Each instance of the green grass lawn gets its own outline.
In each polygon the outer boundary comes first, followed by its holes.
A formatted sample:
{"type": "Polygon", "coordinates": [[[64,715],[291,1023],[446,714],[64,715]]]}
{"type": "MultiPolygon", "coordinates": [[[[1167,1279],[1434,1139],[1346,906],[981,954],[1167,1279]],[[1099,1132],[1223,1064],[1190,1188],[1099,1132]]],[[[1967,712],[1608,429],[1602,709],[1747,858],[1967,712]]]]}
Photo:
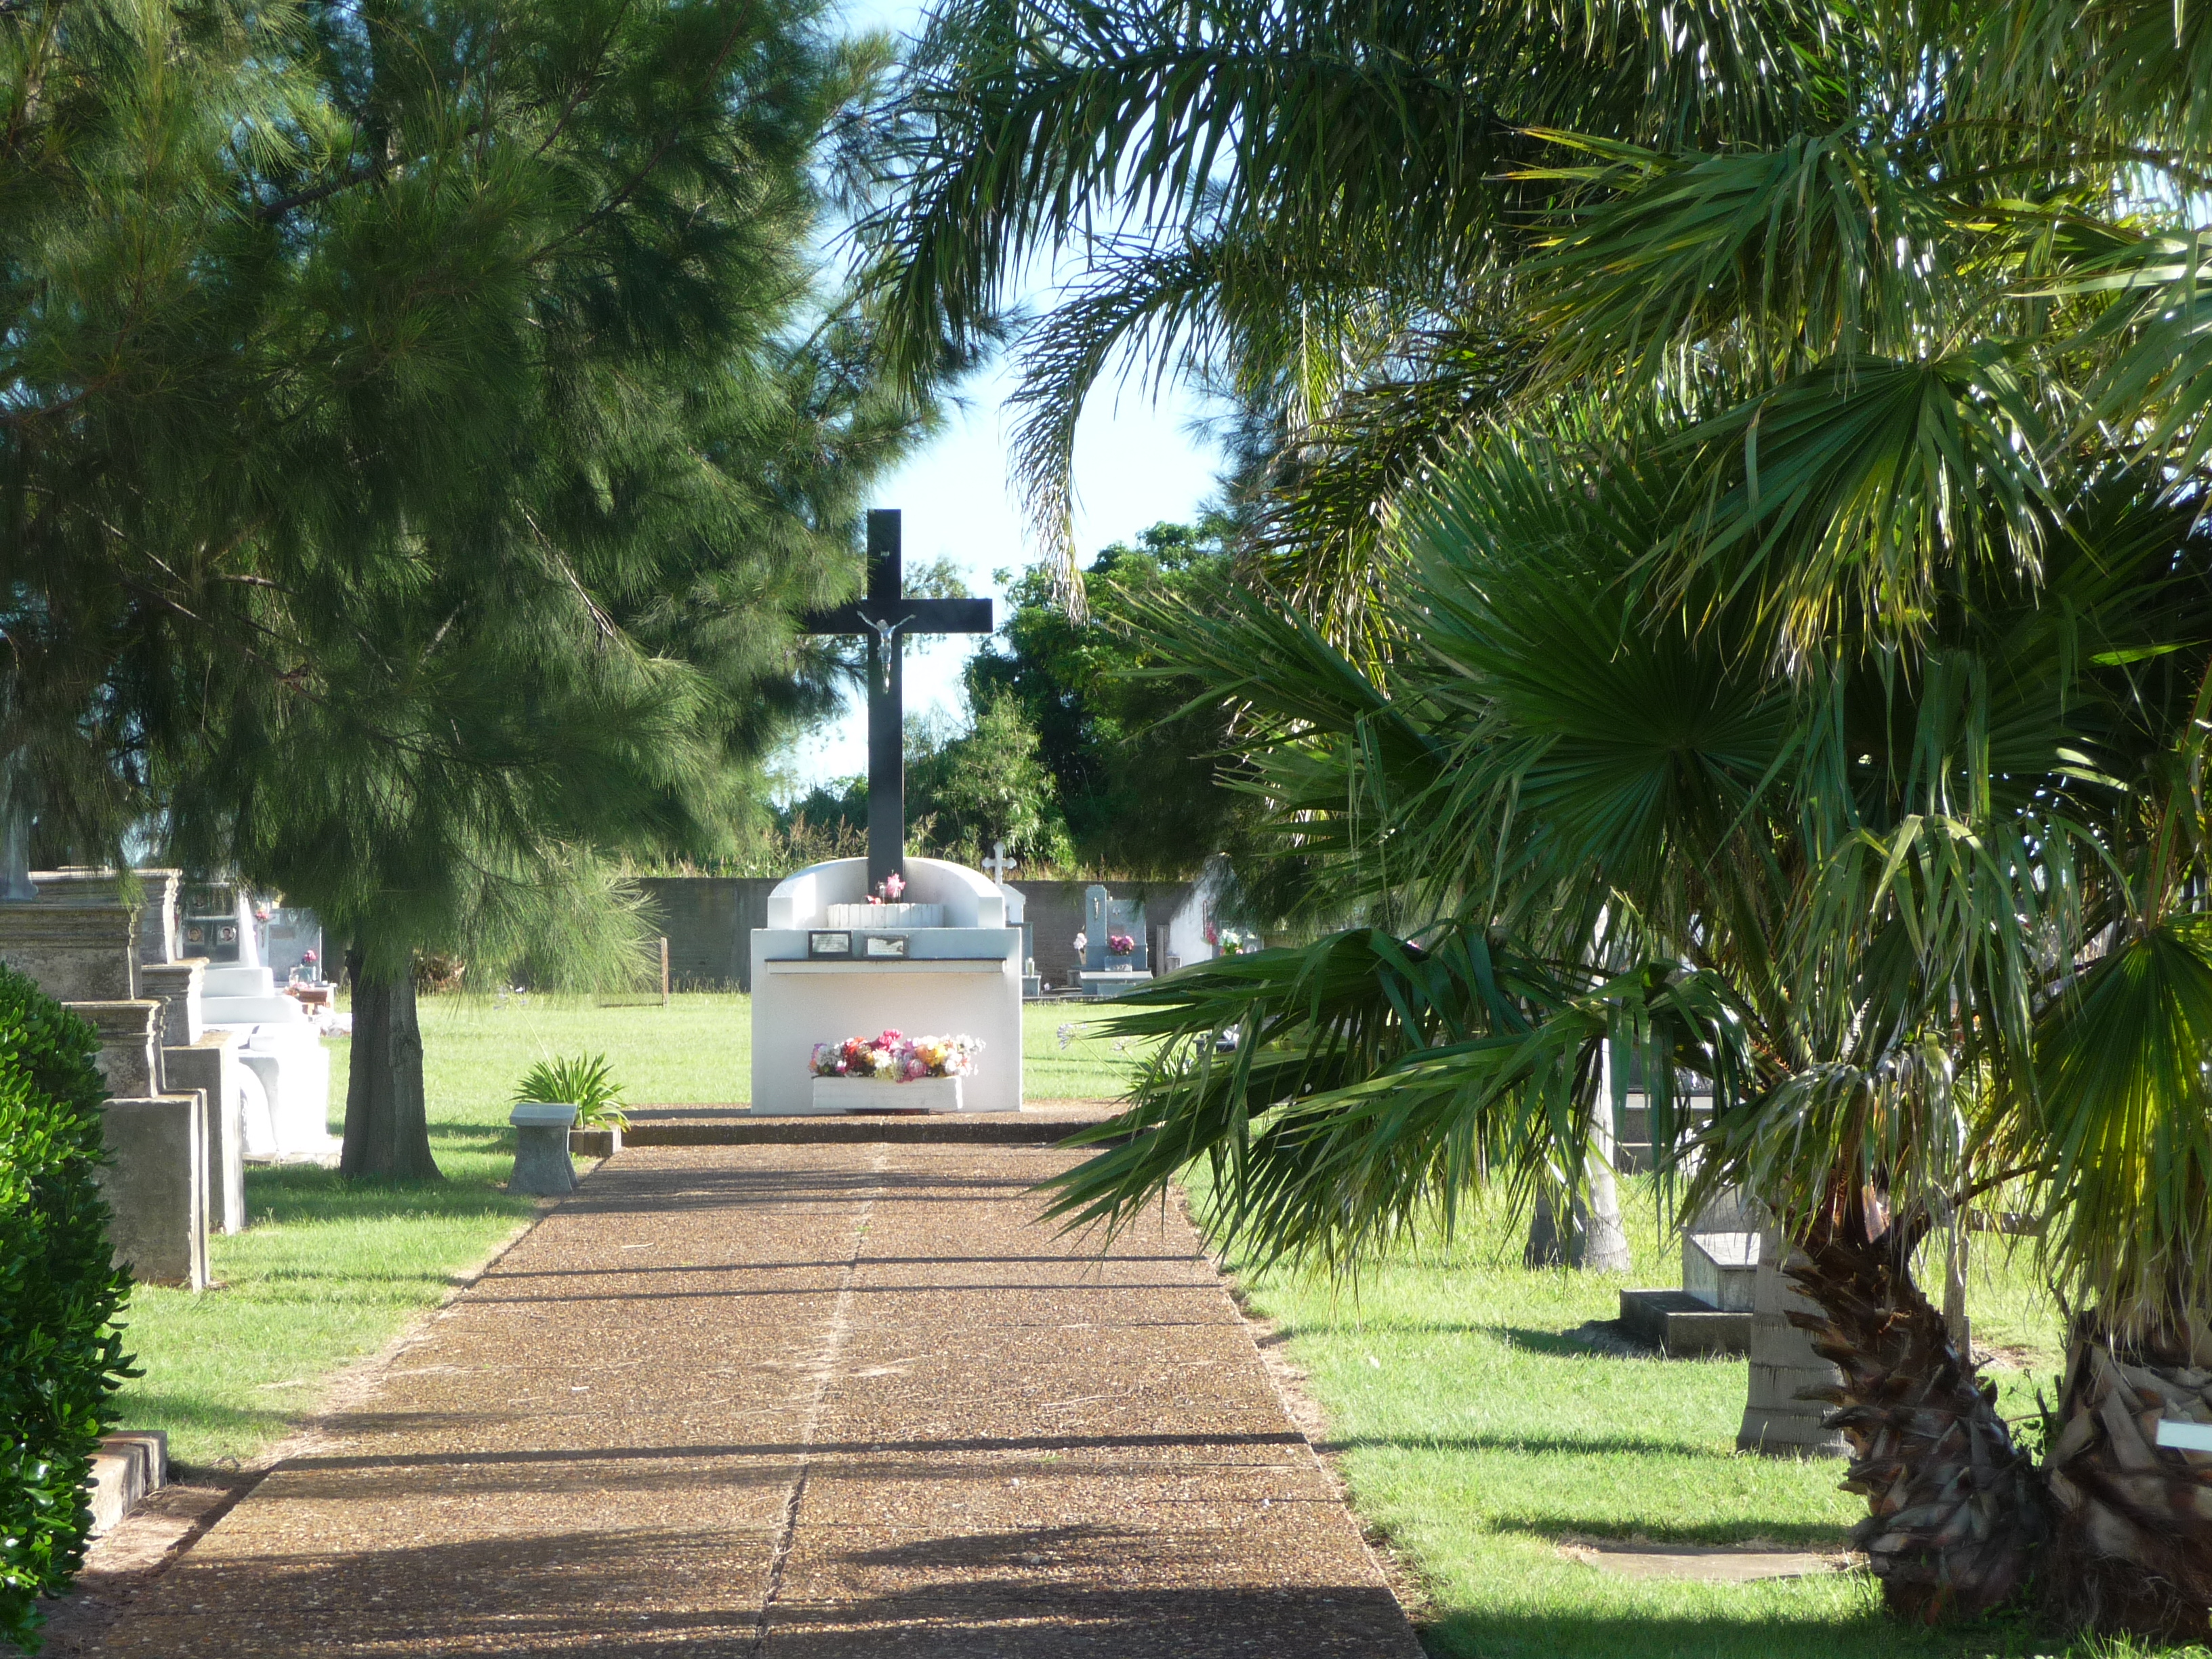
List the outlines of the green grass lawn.
{"type": "MultiPolygon", "coordinates": [[[[1743,1361],[1622,1358],[1594,1352],[1568,1334],[1615,1314],[1623,1279],[1521,1269],[1518,1230],[1497,1209],[1480,1209],[1450,1248],[1426,1240],[1364,1267],[1354,1287],[1281,1270],[1246,1277],[1251,1306],[1279,1324],[1330,1428],[1361,1516],[1387,1536],[1428,1590],[1424,1638],[1436,1656],[1831,1659],[1891,1654],[1955,1656],[2051,1652],[2059,1645],[2019,1624],[1938,1635],[1899,1629],[1881,1618],[1871,1584],[1851,1575],[1741,1586],[1632,1582],[1570,1560],[1559,1547],[1580,1538],[1838,1547],[1861,1506],[1835,1488],[1840,1467],[1739,1455],[1732,1444],[1747,1381],[1743,1361]]],[[[538,1058],[605,1051],[634,1103],[723,1103],[747,1094],[749,1009],[743,997],[699,994],[659,1006],[603,1008],[580,1001],[428,1002],[422,1012],[433,1147],[448,1178],[442,1183],[352,1185],[319,1170],[254,1170],[248,1177],[254,1228],[212,1247],[222,1291],[204,1296],[142,1288],[130,1307],[130,1338],[147,1373],[125,1392],[123,1422],[168,1430],[181,1463],[249,1459],[314,1407],[332,1370],[383,1344],[524,1224],[532,1205],[499,1191],[512,1156],[505,1118],[514,1079],[538,1058]]],[[[1979,1340],[2014,1352],[2030,1368],[2000,1374],[2006,1411],[2023,1413],[2057,1364],[2057,1321],[2026,1258],[1984,1242],[1976,1259],[1972,1308],[1979,1340]]],[[[1066,1004],[1025,1009],[1024,1066],[1030,1098],[1111,1097],[1131,1058],[1088,1030],[1092,1011],[1066,1004]]],[[[1679,1283],[1678,1248],[1660,1242],[1652,1195],[1636,1182],[1626,1186],[1640,1285],[1679,1283]]],[[[334,1043],[333,1126],[341,1118],[347,1045],[334,1043]]]]}
{"type": "MultiPolygon", "coordinates": [[[[1839,1548],[1863,1504],[1836,1489],[1841,1465],[1740,1455],[1733,1446],[1748,1381],[1744,1360],[1625,1358],[1595,1352],[1569,1334],[1586,1321],[1613,1319],[1625,1285],[1679,1285],[1679,1246],[1661,1243],[1648,1187],[1625,1185],[1638,1267],[1627,1278],[1521,1268],[1521,1233],[1498,1208],[1482,1209],[1449,1248],[1426,1240],[1364,1267],[1353,1284],[1279,1269],[1244,1280],[1252,1310],[1278,1322],[1340,1450],[1338,1462],[1363,1518],[1389,1539],[1429,1590],[1424,1641],[1439,1656],[1671,1659],[1855,1659],[1855,1656],[2038,1654],[2062,1646],[2017,1621],[1940,1634],[1902,1629],[1883,1619],[1872,1581],[1858,1574],[1740,1585],[1633,1581],[1571,1560],[1559,1547],[1585,1538],[1839,1548]]],[[[1969,1304],[1984,1336],[2055,1367],[2058,1316],[2035,1286],[2027,1258],[1984,1250],[1978,1259],[1969,1304]]],[[[2014,1370],[1999,1376],[2008,1415],[2033,1409],[2031,1374],[2014,1370]]]]}
{"type": "MultiPolygon", "coordinates": [[[[350,1183],[322,1169],[249,1169],[251,1229],[210,1242],[214,1274],[225,1288],[203,1295],[141,1286],[126,1310],[126,1340],[144,1372],[119,1396],[119,1423],[168,1431],[173,1457],[185,1466],[248,1460],[314,1410],[332,1371],[381,1346],[512,1237],[532,1212],[532,1201],[500,1190],[513,1162],[507,1115],[514,1082],[538,1059],[604,1051],[633,1103],[725,1103],[749,1097],[750,1000],[733,994],[685,994],[669,1006],[600,1007],[589,1000],[425,1000],[421,1010],[431,1146],[447,1180],[423,1183],[350,1183]]],[[[1085,1035],[1092,1011],[1057,1004],[1024,1009],[1025,1085],[1031,1098],[1111,1097],[1128,1065],[1110,1041],[1085,1035]]],[[[334,1040],[331,1127],[341,1128],[349,1044],[334,1040]]]]}

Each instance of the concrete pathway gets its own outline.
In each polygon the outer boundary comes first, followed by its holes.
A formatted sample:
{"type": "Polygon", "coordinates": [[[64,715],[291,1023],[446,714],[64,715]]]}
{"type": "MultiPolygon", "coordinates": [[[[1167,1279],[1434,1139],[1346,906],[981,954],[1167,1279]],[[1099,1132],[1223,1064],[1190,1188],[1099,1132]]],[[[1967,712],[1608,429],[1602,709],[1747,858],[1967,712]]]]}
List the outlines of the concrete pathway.
{"type": "Polygon", "coordinates": [[[331,1421],[328,1443],[287,1460],[131,1606],[102,1650],[149,1659],[228,1659],[307,1654],[886,1656],[1158,1659],[1250,1655],[1415,1659],[1419,1649],[1310,1449],[1289,1420],[1227,1296],[1180,1219],[1145,1225],[1103,1261],[1037,1224],[1030,1185],[1068,1160],[1052,1150],[979,1146],[809,1145],[629,1149],[607,1163],[401,1352],[361,1407],[331,1421]]]}

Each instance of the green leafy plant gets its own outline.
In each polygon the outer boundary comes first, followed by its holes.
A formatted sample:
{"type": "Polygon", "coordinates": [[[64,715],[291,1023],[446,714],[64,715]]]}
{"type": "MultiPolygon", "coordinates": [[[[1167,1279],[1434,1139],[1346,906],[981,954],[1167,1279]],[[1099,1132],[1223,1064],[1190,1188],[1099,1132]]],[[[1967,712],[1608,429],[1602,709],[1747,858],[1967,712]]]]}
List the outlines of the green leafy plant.
{"type": "Polygon", "coordinates": [[[65,1592],[82,1565],[92,1515],[83,1491],[100,1436],[109,1425],[111,1396],[130,1370],[113,1319],[130,1291],[129,1275],[113,1266],[106,1228],[110,1214],[94,1179],[104,1157],[100,1112],[106,1091],[93,1063],[97,1040],[90,1026],[47,997],[26,976],[0,966],[0,1639],[34,1653],[42,1622],[38,1597],[65,1592]]]}
{"type": "Polygon", "coordinates": [[[513,1101],[574,1103],[578,1110],[578,1127],[628,1127],[628,1118],[621,1109],[621,1087],[615,1081],[605,1054],[542,1060],[526,1073],[517,1084],[513,1101]]]}

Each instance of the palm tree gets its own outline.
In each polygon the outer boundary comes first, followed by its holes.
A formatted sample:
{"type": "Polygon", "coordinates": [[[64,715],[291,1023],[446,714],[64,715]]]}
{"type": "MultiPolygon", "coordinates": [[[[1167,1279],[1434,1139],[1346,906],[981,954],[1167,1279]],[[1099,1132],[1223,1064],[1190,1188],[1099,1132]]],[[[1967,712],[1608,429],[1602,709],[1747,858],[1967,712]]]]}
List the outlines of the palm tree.
{"type": "MultiPolygon", "coordinates": [[[[1584,453],[1503,440],[1462,460],[1417,536],[1397,620],[1419,642],[1395,659],[1389,696],[1309,624],[1255,594],[1235,619],[1157,618],[1185,660],[1247,702],[1254,780],[1279,803],[1281,827],[1429,927],[1359,930],[1190,972],[1147,994],[1123,1030],[1164,1039],[1114,1133],[1135,1135],[1066,1176],[1059,1207],[1072,1221],[1118,1221],[1200,1156],[1216,1163],[1223,1237],[1261,1251],[1347,1261],[1488,1181],[1535,1192],[1586,1165],[1605,1047],[1655,1079],[1654,1141],[1702,1155],[1686,1204],[1739,1182],[1771,1204],[1802,1252],[1794,1276],[1820,1309],[1817,1347],[1842,1368],[1832,1420],[1853,1443],[1850,1483],[1871,1500],[1862,1537],[1899,1610],[1923,1617],[1994,1607],[2020,1591],[2045,1538],[2069,1531],[2068,1494],[2021,1451],[1911,1274],[1914,1249],[1937,1221],[1996,1184],[2041,1184],[2053,1272],[2116,1308],[2148,1285],[2117,1253],[2144,1249],[2176,1286],[2155,1318],[2186,1324],[2204,1291],[2171,1273],[2204,1224],[2177,1173],[2163,1238],[2140,1215],[2073,1228],[2082,1188],[2109,1201],[2148,1169],[2046,1150],[2058,1112],[2085,1146],[2124,1128],[2136,1097],[2051,1081],[2082,1046],[2137,1091],[2158,1078],[2115,1050],[2112,957],[2124,870],[2152,848],[2140,805],[2174,754],[2191,746],[2212,612],[2212,545],[2188,509],[2114,487],[2085,492],[2036,585],[1993,575],[1933,621],[1911,673],[1871,646],[1818,679],[1768,668],[1782,623],[1701,578],[1663,615],[1629,578],[1669,519],[1662,441],[1584,453]],[[1717,1112],[1702,1129],[1668,1093],[1682,1069],[1713,1080],[1717,1112]]],[[[2100,1353],[2185,1385],[2109,1315],[2076,1334],[2085,1354],[2063,1410],[2092,1421],[2100,1353]]],[[[2152,1622],[2106,1602],[2097,1616],[2139,1626],[2152,1622]]],[[[2156,1478],[2195,1487],[2177,1460],[2156,1478]]]]}
{"type": "Polygon", "coordinates": [[[1032,260],[1073,259],[1080,268],[1066,295],[1024,337],[1015,467],[1039,529],[1072,574],[1068,471],[1077,419],[1100,376],[1132,358],[1149,374],[1209,371],[1289,434],[1293,484],[1278,502],[1286,575],[1343,632],[1359,634],[1376,513],[1439,452],[1440,442],[1521,386],[1534,349],[1511,295],[1511,271],[1541,240],[1541,213],[1565,193],[1543,165],[1569,159],[1546,134],[1559,129],[1656,145],[1771,143],[1801,120],[1844,119],[1853,101],[1855,9],[1813,0],[1652,8],[1633,3],[1346,4],[1344,0],[946,0],[933,12],[893,106],[884,204],[863,228],[884,334],[915,384],[927,383],[946,351],[996,339],[1010,291],[1032,260]]]}
{"type": "Polygon", "coordinates": [[[1870,1516],[1863,1538],[1899,1611],[1929,1618],[1995,1606],[2039,1574],[2062,1618],[2143,1630],[2203,1628],[2212,1603],[2212,1541],[2193,1471],[2154,1440],[2158,1414],[2202,1415],[2212,1138],[2203,1063],[2212,1021],[2202,762],[2208,698],[2202,512],[2212,372],[2201,234],[2212,32],[2195,12],[2141,4],[1665,8],[1695,54],[1637,33],[1650,9],[1233,7],[1103,9],[979,0],[942,14],[909,97],[912,193],[877,223],[884,314],[921,349],[982,326],[1016,262],[1150,208],[1146,242],[1094,263],[1098,287],[1047,320],[1031,403],[1064,421],[1120,341],[1167,363],[1215,357],[1284,415],[1271,550],[1249,604],[1225,618],[1154,617],[1177,665],[1247,707],[1245,757],[1291,852],[1328,869],[1380,926],[1164,986],[1129,1027],[1167,1039],[1121,1126],[1138,1135],[1068,1177],[1065,1214],[1113,1220],[1200,1155],[1221,1164],[1224,1232],[1268,1249],[1345,1257],[1482,1180],[1572,1187],[1587,1161],[1601,1048],[1715,1080],[1714,1121],[1696,1132],[1660,1091],[1654,1135],[1698,1158],[1698,1186],[1743,1182],[1784,1228],[1870,1516]],[[2048,1462],[2017,1448],[1911,1275],[1914,1247],[1982,1194],[2016,1186],[2044,1211],[2045,1265],[2078,1311],[2048,1462]]]}

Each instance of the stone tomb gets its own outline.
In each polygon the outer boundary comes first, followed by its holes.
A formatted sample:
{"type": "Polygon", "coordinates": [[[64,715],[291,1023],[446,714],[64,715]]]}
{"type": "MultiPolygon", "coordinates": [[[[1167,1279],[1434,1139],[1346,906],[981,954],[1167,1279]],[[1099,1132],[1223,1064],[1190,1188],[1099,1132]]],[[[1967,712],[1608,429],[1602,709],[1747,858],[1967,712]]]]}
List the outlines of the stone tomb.
{"type": "Polygon", "coordinates": [[[963,1080],[963,1110],[1015,1112],[1022,1108],[1021,928],[1009,924],[1004,894],[981,872],[940,860],[908,858],[902,904],[868,904],[868,860],[855,858],[818,863],[785,878],[769,896],[769,926],[751,933],[752,1039],[751,1112],[757,1115],[812,1115],[814,1104],[811,1062],[814,1046],[896,1028],[909,1036],[963,1034],[983,1044],[975,1073],[963,1080]]]}
{"type": "Polygon", "coordinates": [[[1085,890],[1084,963],[1080,976],[1082,989],[1094,996],[1110,996],[1152,980],[1145,903],[1140,900],[1117,900],[1103,886],[1094,884],[1085,890]],[[1116,957],[1108,950],[1109,939],[1117,934],[1132,939],[1134,948],[1130,955],[1116,957]]]}
{"type": "Polygon", "coordinates": [[[201,1021],[206,1031],[237,1033],[242,1042],[237,1057],[258,1088],[245,1087],[246,1152],[252,1157],[291,1161],[320,1158],[337,1152],[339,1144],[328,1132],[331,1056],[301,1002],[276,988],[271,969],[263,966],[227,963],[207,967],[202,982],[201,1021]]]}
{"type": "Polygon", "coordinates": [[[162,1000],[141,994],[140,951],[161,948],[159,937],[141,942],[138,896],[114,871],[65,870],[32,874],[33,899],[0,902],[0,957],[91,1024],[100,1038],[95,1061],[112,1097],[102,1111],[103,1139],[112,1157],[99,1179],[112,1211],[110,1238],[116,1259],[143,1281],[206,1287],[210,1128],[208,1097],[195,1089],[173,1091],[166,1078],[162,1000]]]}

